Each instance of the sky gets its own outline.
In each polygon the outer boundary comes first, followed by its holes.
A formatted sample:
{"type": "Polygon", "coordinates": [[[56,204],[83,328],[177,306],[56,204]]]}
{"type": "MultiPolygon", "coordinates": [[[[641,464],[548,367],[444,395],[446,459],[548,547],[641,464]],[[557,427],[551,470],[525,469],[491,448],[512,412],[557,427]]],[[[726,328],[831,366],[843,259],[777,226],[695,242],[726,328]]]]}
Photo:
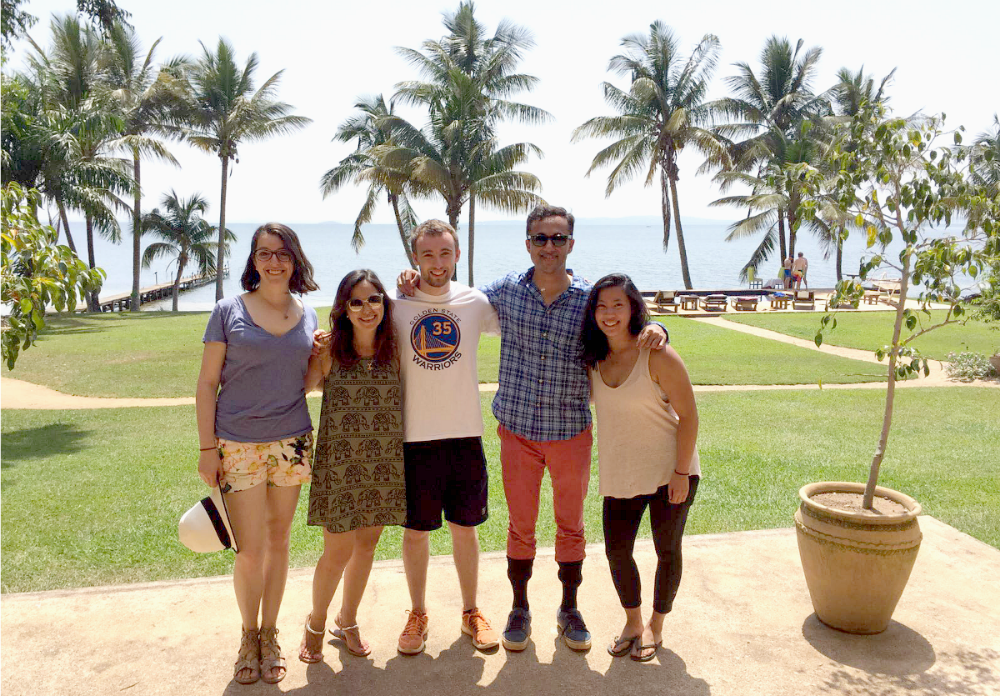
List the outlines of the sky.
{"type": "MultiPolygon", "coordinates": [[[[717,0],[710,3],[672,3],[637,0],[615,3],[580,0],[571,4],[546,0],[479,0],[475,15],[491,32],[504,17],[531,30],[537,45],[526,53],[520,70],[541,79],[536,89],[517,98],[549,111],[554,118],[545,125],[506,124],[498,131],[501,144],[530,141],[545,152],[522,167],[540,177],[546,201],[569,208],[579,218],[660,215],[659,186],[645,187],[642,177],[605,196],[607,169],[585,176],[594,154],[609,141],[587,140],[571,145],[571,131],[589,118],[613,113],[603,100],[601,84],[606,80],[626,89],[628,81],[606,72],[609,59],[619,52],[622,36],[648,32],[649,23],[659,18],[679,36],[684,59],[705,33],[716,34],[722,47],[709,98],[726,96],[724,78],[734,74],[733,62],[748,62],[758,73],[758,58],[766,39],[773,34],[824,49],[812,90],[819,92],[833,86],[838,68],[861,68],[879,79],[896,67],[890,103],[897,115],[946,113],[948,127],[966,126],[967,138],[987,130],[1000,106],[995,29],[1000,25],[1000,4],[992,0],[956,0],[946,3],[917,0],[842,0],[837,3],[717,0]]],[[[353,150],[353,145],[331,141],[338,126],[351,115],[359,95],[392,94],[396,83],[419,76],[394,50],[399,45],[418,49],[424,40],[443,37],[442,13],[457,10],[458,0],[385,0],[375,3],[174,0],[169,3],[121,0],[146,49],[160,36],[156,57],[161,61],[178,54],[200,55],[199,41],[214,49],[220,35],[232,42],[241,66],[252,51],[258,54],[257,84],[283,69],[277,96],[314,121],[302,131],[260,143],[242,144],[229,183],[226,219],[231,222],[353,223],[364,199],[364,188],[351,186],[324,200],[319,190],[320,176],[353,150]]],[[[171,189],[183,196],[201,192],[210,203],[207,219],[219,218],[220,159],[179,143],[169,145],[181,167],[147,161],[143,166],[143,209],[150,209],[171,189]]],[[[680,160],[679,200],[682,216],[731,221],[741,216],[736,209],[708,207],[721,194],[708,176],[695,176],[702,157],[686,150],[680,160]]],[[[40,19],[30,33],[40,45],[49,44],[49,16],[74,10],[76,0],[27,0],[23,8],[40,19]]],[[[415,203],[418,216],[446,218],[443,202],[432,198],[415,203]]],[[[16,43],[6,70],[20,68],[30,47],[23,41],[16,43]]],[[[477,220],[522,219],[495,211],[478,209],[477,220]]],[[[383,202],[373,222],[393,223],[392,211],[383,202]]],[[[422,126],[425,116],[418,110],[406,108],[399,113],[422,126]]]]}

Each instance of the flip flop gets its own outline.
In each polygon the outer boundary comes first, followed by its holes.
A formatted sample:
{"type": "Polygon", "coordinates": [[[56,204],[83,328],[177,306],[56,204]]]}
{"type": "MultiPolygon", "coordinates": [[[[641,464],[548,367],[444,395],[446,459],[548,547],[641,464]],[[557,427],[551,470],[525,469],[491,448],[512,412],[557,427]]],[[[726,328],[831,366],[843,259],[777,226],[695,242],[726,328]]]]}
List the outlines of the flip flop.
{"type": "Polygon", "coordinates": [[[646,662],[650,661],[655,657],[658,650],[662,646],[662,641],[658,641],[651,644],[637,644],[638,654],[633,652],[629,655],[633,661],[642,662],[646,662]],[[652,648],[652,652],[647,655],[642,655],[642,651],[652,648]]]}
{"type": "Polygon", "coordinates": [[[630,653],[634,645],[639,640],[641,636],[632,636],[634,637],[626,638],[616,637],[612,643],[607,648],[608,653],[614,657],[621,657],[630,653]]]}

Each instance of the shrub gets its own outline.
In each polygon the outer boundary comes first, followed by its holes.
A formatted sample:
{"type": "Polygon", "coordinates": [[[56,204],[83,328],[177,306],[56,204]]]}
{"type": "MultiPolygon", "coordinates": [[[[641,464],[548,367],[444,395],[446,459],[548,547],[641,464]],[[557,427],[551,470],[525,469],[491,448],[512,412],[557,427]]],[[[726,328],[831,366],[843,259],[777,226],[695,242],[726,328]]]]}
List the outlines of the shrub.
{"type": "Polygon", "coordinates": [[[947,374],[949,378],[964,382],[986,379],[996,375],[996,371],[987,356],[971,352],[964,352],[957,354],[952,352],[948,354],[947,374]]]}

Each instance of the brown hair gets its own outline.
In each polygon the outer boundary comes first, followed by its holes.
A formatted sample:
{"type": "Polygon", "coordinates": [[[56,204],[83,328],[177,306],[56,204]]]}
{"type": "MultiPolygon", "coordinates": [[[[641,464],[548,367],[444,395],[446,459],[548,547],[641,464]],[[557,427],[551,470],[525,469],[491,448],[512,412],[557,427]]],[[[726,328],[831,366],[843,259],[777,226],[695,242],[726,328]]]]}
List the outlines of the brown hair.
{"type": "Polygon", "coordinates": [[[569,234],[573,234],[575,217],[564,208],[545,204],[539,204],[528,215],[526,227],[526,233],[530,235],[533,224],[543,219],[550,217],[561,217],[566,220],[569,234]]]}
{"type": "Polygon", "coordinates": [[[419,238],[425,235],[429,235],[433,236],[446,234],[450,234],[454,240],[456,252],[460,249],[458,236],[454,228],[449,224],[443,221],[436,219],[429,219],[415,227],[411,232],[409,240],[412,253],[416,255],[416,245],[419,238]]]}
{"type": "Polygon", "coordinates": [[[331,339],[330,350],[335,362],[344,367],[352,367],[360,359],[353,345],[354,328],[348,316],[348,304],[354,287],[364,280],[370,282],[383,297],[384,314],[375,334],[375,352],[374,361],[376,365],[387,366],[397,360],[397,342],[392,317],[392,303],[377,275],[371,269],[358,269],[350,272],[340,282],[330,316],[331,339]]]}
{"type": "Polygon", "coordinates": [[[313,279],[313,268],[303,252],[296,233],[286,225],[280,223],[270,222],[262,225],[255,231],[252,239],[251,248],[247,263],[241,278],[241,286],[248,292],[257,289],[260,283],[260,276],[254,265],[254,256],[259,238],[264,234],[271,234],[281,238],[285,248],[292,254],[294,269],[289,284],[289,290],[294,293],[301,294],[320,289],[313,279]]]}

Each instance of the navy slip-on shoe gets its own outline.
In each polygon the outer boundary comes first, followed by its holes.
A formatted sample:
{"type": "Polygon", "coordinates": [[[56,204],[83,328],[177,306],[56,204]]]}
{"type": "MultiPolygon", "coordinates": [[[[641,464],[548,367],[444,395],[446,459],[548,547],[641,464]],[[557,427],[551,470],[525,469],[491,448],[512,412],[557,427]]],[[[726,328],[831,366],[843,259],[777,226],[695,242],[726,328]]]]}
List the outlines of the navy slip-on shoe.
{"type": "Polygon", "coordinates": [[[591,636],[580,612],[575,609],[560,609],[557,614],[557,624],[567,647],[577,651],[589,650],[591,646],[591,636]]]}

